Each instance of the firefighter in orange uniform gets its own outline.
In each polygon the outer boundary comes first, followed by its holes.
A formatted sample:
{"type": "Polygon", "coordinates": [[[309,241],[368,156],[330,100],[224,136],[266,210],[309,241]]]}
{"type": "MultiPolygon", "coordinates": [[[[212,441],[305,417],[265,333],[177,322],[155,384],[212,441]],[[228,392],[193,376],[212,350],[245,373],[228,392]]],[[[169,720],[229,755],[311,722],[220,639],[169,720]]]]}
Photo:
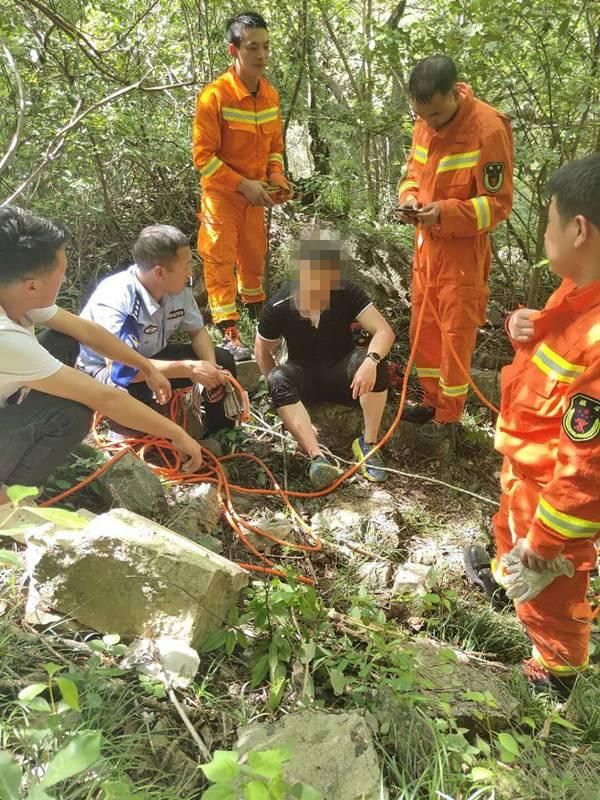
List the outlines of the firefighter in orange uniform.
{"type": "Polygon", "coordinates": [[[423,404],[406,406],[403,418],[414,423],[454,423],[460,419],[469,388],[465,372],[457,363],[447,342],[449,338],[462,365],[469,371],[478,326],[485,323],[491,255],[489,233],[511,212],[513,152],[511,127],[508,119],[495,109],[475,98],[469,86],[457,82],[456,66],[446,56],[433,56],[420,61],[411,72],[409,87],[414,109],[419,118],[415,126],[407,172],[398,189],[401,221],[417,225],[415,261],[413,267],[411,337],[413,342],[429,276],[428,297],[441,320],[444,336],[429,305],[425,308],[415,359],[416,370],[423,392],[423,404]]]}
{"type": "Polygon", "coordinates": [[[291,197],[291,190],[283,174],[283,137],[278,93],[263,76],[269,58],[268,25],[260,15],[252,12],[238,15],[227,22],[228,51],[234,58],[233,66],[199,93],[193,127],[193,161],[201,176],[202,192],[198,249],[204,263],[204,275],[212,317],[224,335],[223,346],[231,352],[237,362],[245,360],[252,355],[241,341],[236,322],[240,317],[235,304],[238,292],[254,318],[258,317],[265,295],[263,284],[264,260],[267,243],[263,210],[291,197]]]}
{"type": "Polygon", "coordinates": [[[496,449],[504,455],[501,506],[493,521],[497,549],[494,574],[501,585],[505,576],[498,560],[524,537],[521,562],[536,574],[544,570],[560,555],[570,560],[575,568],[574,577],[559,576],[530,602],[517,603],[516,610],[534,645],[534,658],[525,664],[525,675],[539,686],[550,686],[565,696],[571,689],[577,674],[587,668],[592,615],[587,598],[589,571],[597,563],[594,542],[600,531],[600,152],[565,166],[550,181],[551,202],[545,244],[551,270],[564,279],[541,312],[520,308],[509,317],[507,328],[517,352],[512,365],[503,369],[501,414],[497,424],[496,449]]]}

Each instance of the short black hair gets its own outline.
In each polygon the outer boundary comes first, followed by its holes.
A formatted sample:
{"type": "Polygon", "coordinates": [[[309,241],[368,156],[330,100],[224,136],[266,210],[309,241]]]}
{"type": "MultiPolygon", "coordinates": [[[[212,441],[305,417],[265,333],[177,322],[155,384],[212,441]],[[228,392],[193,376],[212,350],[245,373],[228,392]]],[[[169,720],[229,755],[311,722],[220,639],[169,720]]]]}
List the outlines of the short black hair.
{"type": "Polygon", "coordinates": [[[349,258],[345,245],[338,231],[317,225],[306,228],[302,231],[298,241],[294,245],[293,250],[296,261],[309,262],[310,269],[316,271],[323,269],[329,270],[337,268],[343,271],[348,266],[349,258]]]}
{"type": "Polygon", "coordinates": [[[579,215],[584,216],[600,230],[600,153],[594,153],[588,156],[572,162],[564,166],[553,175],[548,184],[548,191],[555,199],[558,213],[564,223],[579,215]]]}
{"type": "Polygon", "coordinates": [[[136,265],[143,271],[149,271],[159,264],[166,264],[175,257],[179,248],[189,246],[190,242],[188,237],[175,226],[160,224],[144,227],[133,247],[133,254],[136,265]]]}
{"type": "Polygon", "coordinates": [[[175,257],[180,247],[190,247],[190,241],[188,237],[173,225],[149,225],[142,230],[133,247],[133,255],[136,265],[144,272],[150,270],[158,264],[166,264],[175,257]]]}
{"type": "Polygon", "coordinates": [[[263,29],[268,30],[268,26],[264,18],[259,14],[255,12],[244,12],[228,19],[226,25],[226,38],[228,43],[233,44],[237,47],[239,47],[244,34],[248,29],[263,29]]]}
{"type": "Polygon", "coordinates": [[[8,205],[0,209],[0,285],[6,285],[54,270],[57,252],[70,242],[70,234],[67,228],[62,224],[36,215],[17,206],[8,205]]]}
{"type": "Polygon", "coordinates": [[[458,79],[456,66],[451,58],[441,55],[435,55],[420,60],[413,69],[409,78],[409,92],[411,97],[419,103],[429,103],[436,93],[446,95],[452,90],[458,79]]]}

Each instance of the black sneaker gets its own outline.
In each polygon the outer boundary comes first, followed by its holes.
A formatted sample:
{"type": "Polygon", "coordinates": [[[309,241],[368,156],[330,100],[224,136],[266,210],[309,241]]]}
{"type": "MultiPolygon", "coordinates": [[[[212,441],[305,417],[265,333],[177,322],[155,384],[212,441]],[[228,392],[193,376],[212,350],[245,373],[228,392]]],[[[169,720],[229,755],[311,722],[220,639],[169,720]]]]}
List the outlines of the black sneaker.
{"type": "Polygon", "coordinates": [[[491,602],[494,608],[500,610],[512,604],[504,590],[496,581],[493,575],[491,567],[491,560],[483,545],[473,544],[464,548],[463,555],[465,573],[468,579],[480,589],[482,590],[491,602]]]}
{"type": "Polygon", "coordinates": [[[221,347],[231,353],[235,362],[248,361],[252,359],[252,351],[246,346],[242,342],[238,328],[234,325],[230,325],[222,329],[223,337],[223,341],[221,347]]]}
{"type": "Polygon", "coordinates": [[[435,415],[435,409],[431,407],[420,404],[406,404],[403,410],[401,417],[402,420],[415,424],[422,425],[434,419],[435,415]]]}

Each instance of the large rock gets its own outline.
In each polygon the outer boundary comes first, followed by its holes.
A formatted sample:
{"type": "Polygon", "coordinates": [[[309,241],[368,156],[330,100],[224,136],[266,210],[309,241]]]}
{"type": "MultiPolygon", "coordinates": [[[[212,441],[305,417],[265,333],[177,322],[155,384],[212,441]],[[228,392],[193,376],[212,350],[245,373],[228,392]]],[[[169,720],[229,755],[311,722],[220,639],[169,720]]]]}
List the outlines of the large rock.
{"type": "Polygon", "coordinates": [[[233,563],[160,525],[124,509],[114,509],[95,518],[83,530],[54,529],[29,537],[26,561],[31,578],[27,606],[27,618],[36,622],[49,608],[78,621],[82,626],[104,633],[115,633],[122,637],[173,638],[197,649],[210,631],[219,627],[250,578],[248,574],[233,563]]]}
{"type": "Polygon", "coordinates": [[[453,715],[464,727],[482,732],[490,728],[498,730],[507,727],[519,706],[519,701],[511,693],[509,686],[511,669],[505,666],[474,659],[464,652],[447,646],[433,640],[417,638],[404,648],[413,653],[415,670],[423,684],[424,693],[439,699],[445,698],[452,708],[453,715]]]}
{"type": "Polygon", "coordinates": [[[284,779],[290,783],[302,782],[315,788],[327,800],[385,800],[388,796],[386,792],[381,793],[381,771],[373,741],[371,729],[363,717],[356,712],[340,714],[306,711],[288,715],[276,723],[255,724],[241,730],[236,749],[241,753],[252,751],[288,747],[293,754],[284,769],[284,779]]]}
{"type": "Polygon", "coordinates": [[[98,489],[101,496],[109,507],[119,507],[147,517],[158,518],[164,518],[168,511],[165,491],[160,480],[141,460],[130,453],[128,453],[117,461],[105,472],[95,479],[94,484],[98,489]]]}

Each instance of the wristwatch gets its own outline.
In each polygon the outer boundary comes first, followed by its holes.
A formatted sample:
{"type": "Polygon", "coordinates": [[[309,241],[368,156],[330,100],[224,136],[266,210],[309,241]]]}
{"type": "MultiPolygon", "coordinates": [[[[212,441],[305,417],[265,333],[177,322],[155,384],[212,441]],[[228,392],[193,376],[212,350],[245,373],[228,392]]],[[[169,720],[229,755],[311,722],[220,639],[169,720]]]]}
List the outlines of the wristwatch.
{"type": "Polygon", "coordinates": [[[370,358],[372,360],[377,364],[379,364],[381,360],[381,356],[376,352],[375,351],[371,351],[367,353],[366,357],[370,358]]]}

